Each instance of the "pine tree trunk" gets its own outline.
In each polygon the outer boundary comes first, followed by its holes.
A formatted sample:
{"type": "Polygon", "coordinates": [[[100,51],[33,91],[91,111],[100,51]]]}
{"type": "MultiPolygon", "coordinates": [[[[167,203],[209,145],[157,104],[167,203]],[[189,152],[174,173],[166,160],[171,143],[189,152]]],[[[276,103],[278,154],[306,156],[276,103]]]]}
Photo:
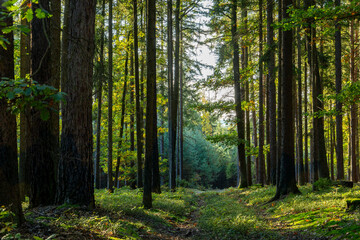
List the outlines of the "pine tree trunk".
{"type": "Polygon", "coordinates": [[[140,95],[139,70],[139,65],[138,42],[138,24],[137,17],[138,19],[137,8],[137,0],[133,0],[134,18],[134,23],[133,27],[134,35],[134,46],[135,60],[134,58],[135,64],[135,84],[136,100],[135,98],[136,106],[136,127],[137,135],[136,133],[137,143],[137,185],[140,189],[141,188],[143,187],[142,164],[143,164],[142,157],[143,148],[142,141],[142,134],[143,136],[142,125],[143,125],[142,120],[140,100],[140,95]]]}
{"type": "Polygon", "coordinates": [[[270,50],[270,56],[268,62],[268,67],[269,89],[269,107],[268,105],[269,111],[270,129],[269,133],[270,143],[270,183],[276,186],[276,171],[277,167],[276,150],[277,143],[276,138],[276,97],[275,74],[275,65],[274,38],[273,17],[273,11],[274,3],[271,1],[267,1],[267,43],[270,50]]]}
{"type": "MultiPolygon", "coordinates": [[[[282,55],[283,59],[282,64],[282,110],[281,108],[282,116],[282,125],[281,153],[279,181],[277,185],[277,190],[274,199],[277,199],[290,193],[300,193],[296,185],[294,159],[294,120],[293,97],[292,88],[293,90],[293,64],[292,49],[293,35],[292,30],[287,30],[283,31],[282,40],[282,55]]],[[[289,16],[288,9],[293,2],[290,0],[283,0],[282,18],[286,20],[289,16]]]]}
{"type": "Polygon", "coordinates": [[[304,178],[306,183],[310,182],[309,169],[309,159],[308,154],[309,156],[308,143],[308,134],[309,136],[308,129],[308,94],[307,96],[308,91],[307,82],[308,84],[307,75],[307,64],[305,61],[304,66],[304,109],[305,113],[304,126],[304,137],[305,153],[304,174],[305,178],[304,178]]]}
{"type": "Polygon", "coordinates": [[[102,14],[103,20],[101,29],[100,46],[100,72],[99,76],[97,89],[98,95],[98,105],[97,120],[96,124],[97,128],[96,133],[96,152],[95,157],[96,155],[95,166],[95,185],[97,189],[100,189],[102,184],[101,181],[100,161],[101,147],[101,126],[102,104],[102,88],[104,76],[104,38],[105,38],[104,33],[104,29],[105,9],[105,0],[103,0],[102,3],[102,14]]]}
{"type": "Polygon", "coordinates": [[[145,208],[152,208],[152,197],[151,193],[152,187],[152,166],[153,162],[158,161],[158,152],[157,129],[156,93],[156,27],[156,0],[148,0],[147,17],[147,47],[146,51],[147,57],[147,94],[146,117],[146,142],[144,174],[144,180],[143,203],[145,208]]]}
{"type": "MultiPolygon", "coordinates": [[[[134,93],[135,89],[134,78],[134,52],[133,45],[131,45],[130,56],[130,74],[129,85],[130,103],[129,101],[130,109],[130,114],[129,112],[130,118],[130,150],[133,154],[135,151],[135,125],[134,127],[135,122],[135,118],[134,107],[135,107],[134,100],[134,93]]],[[[133,189],[137,188],[136,187],[136,180],[135,165],[135,161],[131,156],[130,161],[130,176],[129,174],[130,180],[130,187],[133,189]]]]}
{"type": "MultiPolygon", "coordinates": [[[[58,144],[58,135],[54,135],[54,128],[56,127],[51,119],[41,119],[39,109],[31,108],[29,118],[29,135],[30,143],[26,151],[27,162],[30,164],[30,188],[29,203],[30,207],[36,207],[40,205],[47,205],[54,204],[56,192],[56,172],[58,144]]],[[[34,18],[31,23],[32,36],[31,37],[31,72],[32,78],[40,84],[52,85],[52,66],[51,62],[52,56],[51,43],[50,18],[40,19],[34,18]]],[[[50,0],[40,0],[38,4],[31,4],[34,12],[40,7],[50,12],[50,0]]],[[[56,113],[50,112],[50,116],[56,113]]]]}
{"type": "MultiPolygon", "coordinates": [[[[300,27],[298,27],[296,31],[297,31],[297,65],[298,93],[298,99],[297,97],[298,103],[298,130],[297,128],[298,138],[297,140],[298,144],[298,164],[299,162],[298,169],[298,181],[299,185],[304,185],[305,183],[305,177],[303,159],[303,132],[302,127],[303,129],[302,122],[302,76],[301,71],[302,67],[301,54],[301,42],[300,31],[300,27]]],[[[300,0],[297,1],[298,8],[300,8],[300,0]]]]}
{"type": "Polygon", "coordinates": [[[112,130],[113,114],[113,81],[112,77],[113,73],[113,25],[112,21],[113,19],[113,1],[109,0],[109,10],[108,35],[109,33],[108,40],[108,57],[109,61],[108,66],[108,160],[108,184],[107,186],[110,193],[114,192],[113,169],[113,128],[112,130]]]}
{"type": "Polygon", "coordinates": [[[173,104],[173,87],[174,89],[173,82],[173,26],[172,11],[173,13],[172,7],[173,3],[172,0],[167,0],[167,25],[168,37],[167,41],[168,73],[168,121],[169,143],[168,159],[169,165],[169,189],[175,189],[175,176],[173,176],[173,169],[175,169],[174,163],[175,159],[174,160],[175,152],[175,147],[173,127],[173,104]]]}
{"type": "Polygon", "coordinates": [[[240,84],[239,61],[239,46],[238,42],[237,21],[237,0],[232,0],[231,19],[231,31],[232,35],[233,57],[234,84],[235,96],[236,116],[238,140],[240,141],[237,146],[239,163],[240,173],[240,178],[239,187],[241,188],[248,187],[247,176],[246,164],[245,145],[244,141],[245,137],[244,115],[244,111],[241,108],[241,93],[240,84]]]}
{"type": "MultiPolygon", "coordinates": [[[[3,206],[9,207],[11,211],[15,214],[16,221],[19,226],[24,220],[21,204],[20,195],[20,191],[18,177],[17,145],[16,126],[16,116],[9,111],[6,99],[0,99],[0,179],[0,205],[3,206]]],[[[7,49],[0,47],[0,81],[4,78],[14,79],[14,41],[13,32],[2,35],[8,40],[7,49]]],[[[13,21],[12,17],[9,17],[8,12],[4,9],[3,5],[5,1],[4,0],[0,0],[0,13],[7,17],[2,19],[2,25],[0,25],[0,33],[4,27],[10,27],[13,25],[13,21]]]]}
{"type": "MultiPolygon", "coordinates": [[[[30,189],[29,180],[30,174],[28,170],[29,168],[28,164],[26,161],[26,154],[27,144],[29,144],[28,136],[27,131],[28,133],[27,127],[28,123],[26,115],[29,114],[29,109],[27,108],[20,113],[20,147],[19,170],[19,174],[20,190],[21,200],[24,201],[25,197],[29,195],[29,187],[30,189]]],[[[25,79],[27,74],[30,74],[30,33],[26,34],[27,33],[21,33],[20,40],[20,78],[25,79]]],[[[28,27],[30,30],[30,23],[25,19],[21,19],[21,25],[28,27]]],[[[27,6],[30,0],[28,0],[23,3],[23,6],[27,6]]]]}
{"type": "MultiPolygon", "coordinates": [[[[337,180],[344,180],[344,169],[343,146],[343,131],[342,127],[343,123],[342,112],[342,102],[336,99],[336,109],[337,113],[336,118],[336,147],[337,169],[337,180]]],[[[335,27],[336,28],[335,35],[335,61],[336,83],[336,93],[339,94],[342,89],[342,68],[341,57],[342,53],[341,48],[341,26],[337,21],[335,27]]],[[[340,7],[340,0],[335,0],[335,5],[340,7]]]]}
{"type": "MultiPolygon", "coordinates": [[[[357,116],[358,112],[357,103],[353,102],[351,105],[351,159],[351,178],[353,182],[357,182],[358,181],[357,174],[357,140],[356,142],[357,136],[358,118],[357,116]]],[[[351,20],[350,27],[350,72],[351,82],[354,84],[357,80],[355,70],[356,66],[355,59],[355,32],[354,21],[356,20],[351,20]]]]}
{"type": "Polygon", "coordinates": [[[91,0],[85,1],[69,0],[67,10],[69,14],[64,14],[69,18],[64,22],[68,22],[68,30],[63,34],[70,34],[68,37],[77,41],[69,41],[66,47],[67,55],[67,63],[64,67],[67,74],[66,81],[62,86],[62,90],[67,93],[66,99],[66,103],[63,108],[62,119],[61,156],[59,166],[59,176],[57,193],[57,202],[61,204],[65,203],[83,205],[93,208],[94,204],[93,162],[92,157],[93,151],[92,110],[92,84],[93,64],[95,25],[95,14],[96,0],[91,0]]]}
{"type": "Polygon", "coordinates": [[[265,170],[264,147],[264,112],[263,108],[264,102],[264,98],[263,75],[263,65],[262,60],[263,42],[263,38],[262,23],[263,19],[262,17],[263,1],[259,0],[259,151],[258,155],[259,159],[259,180],[259,184],[263,185],[265,184],[266,174],[265,170]]]}
{"type": "MultiPolygon", "coordinates": [[[[278,98],[277,115],[278,119],[277,120],[277,163],[276,168],[277,166],[276,175],[276,184],[278,184],[280,175],[280,168],[281,146],[281,133],[282,129],[281,122],[282,124],[281,114],[282,116],[281,109],[281,103],[282,90],[281,92],[282,86],[281,88],[282,82],[282,53],[281,49],[282,43],[282,35],[283,33],[281,28],[279,28],[278,33],[278,98]]],[[[278,23],[282,23],[282,0],[278,0],[278,23]]]]}
{"type": "MultiPolygon", "coordinates": [[[[125,66],[124,81],[122,98],[121,105],[121,118],[120,122],[119,139],[118,148],[119,150],[116,164],[115,177],[115,181],[118,181],[119,174],[120,162],[121,158],[120,155],[122,148],[123,136],[125,125],[124,127],[125,118],[126,100],[127,88],[128,68],[128,50],[127,48],[125,62],[125,66]]],[[[130,34],[128,34],[127,41],[128,43],[130,34]]]]}

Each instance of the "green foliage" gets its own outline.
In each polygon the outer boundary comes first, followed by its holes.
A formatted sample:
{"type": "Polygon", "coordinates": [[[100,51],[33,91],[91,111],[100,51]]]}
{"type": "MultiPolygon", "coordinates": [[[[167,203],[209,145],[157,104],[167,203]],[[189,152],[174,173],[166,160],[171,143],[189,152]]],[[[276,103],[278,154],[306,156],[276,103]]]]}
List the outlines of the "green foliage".
{"type": "Polygon", "coordinates": [[[9,232],[13,230],[16,226],[16,224],[12,222],[15,215],[4,206],[1,206],[0,209],[0,234],[8,233],[9,232]]]}
{"type": "Polygon", "coordinates": [[[56,88],[47,85],[39,84],[35,81],[30,81],[27,79],[12,80],[7,78],[2,78],[0,82],[0,99],[6,99],[13,114],[17,114],[27,107],[31,108],[32,107],[40,111],[40,115],[43,120],[48,120],[50,116],[50,112],[53,108],[54,103],[64,102],[65,93],[59,92],[56,88]]]}
{"type": "Polygon", "coordinates": [[[326,178],[320,178],[320,179],[316,181],[313,185],[313,188],[317,190],[324,190],[328,189],[333,185],[331,180],[326,178]]]}

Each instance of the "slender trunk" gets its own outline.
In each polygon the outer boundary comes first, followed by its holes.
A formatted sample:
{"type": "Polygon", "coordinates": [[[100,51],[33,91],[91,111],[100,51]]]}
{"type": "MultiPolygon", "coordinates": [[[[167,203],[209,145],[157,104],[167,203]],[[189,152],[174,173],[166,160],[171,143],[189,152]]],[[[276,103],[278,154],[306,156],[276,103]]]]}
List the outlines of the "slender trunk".
{"type": "MultiPolygon", "coordinates": [[[[357,182],[358,181],[357,174],[357,140],[356,142],[357,136],[357,132],[358,118],[357,114],[358,112],[357,105],[356,101],[351,104],[351,178],[353,182],[357,182]]],[[[355,30],[354,21],[356,20],[351,20],[350,27],[350,49],[351,47],[350,54],[350,76],[353,84],[358,81],[357,80],[355,72],[356,65],[355,61],[355,33],[354,35],[355,30]]]]}
{"type": "MultiPolygon", "coordinates": [[[[98,82],[98,108],[97,117],[96,148],[95,172],[95,184],[97,189],[100,189],[101,183],[100,167],[101,141],[101,125],[102,103],[102,82],[104,78],[104,40],[105,36],[104,35],[104,25],[105,25],[103,20],[101,28],[100,51],[100,72],[98,82]]],[[[103,19],[105,19],[105,0],[103,0],[102,3],[102,15],[103,19]]]]}
{"type": "MultiPolygon", "coordinates": [[[[135,152],[135,130],[134,126],[135,122],[134,107],[134,92],[135,88],[134,83],[134,51],[133,46],[131,46],[130,55],[130,79],[129,83],[130,103],[129,102],[130,108],[130,150],[132,153],[135,152]]],[[[137,188],[136,187],[136,183],[135,166],[135,160],[132,158],[130,158],[130,187],[133,189],[137,188]]]]}
{"type": "MultiPolygon", "coordinates": [[[[184,85],[183,81],[184,81],[183,61],[183,52],[184,48],[182,44],[181,48],[180,57],[180,87],[179,92],[180,90],[179,103],[180,112],[179,121],[179,130],[180,128],[179,135],[179,176],[178,174],[179,180],[183,180],[183,161],[184,143],[183,134],[184,122],[183,124],[184,119],[183,117],[184,113],[184,109],[183,102],[184,104],[183,95],[183,89],[184,85]]],[[[182,31],[180,31],[181,33],[181,41],[182,43],[183,36],[182,31]]]]}
{"type": "Polygon", "coordinates": [[[262,22],[263,20],[262,15],[263,1],[259,0],[259,154],[258,152],[259,160],[259,183],[262,185],[266,184],[265,183],[266,175],[265,168],[265,162],[263,150],[264,150],[264,112],[263,107],[264,103],[264,99],[263,74],[262,51],[263,51],[263,39],[262,22]]]}
{"type": "Polygon", "coordinates": [[[136,103],[136,127],[137,135],[136,133],[137,143],[137,186],[140,188],[144,187],[143,186],[142,167],[142,152],[143,148],[142,143],[142,134],[143,136],[142,127],[142,120],[140,100],[140,95],[139,70],[139,65],[138,42],[138,25],[137,20],[138,16],[137,11],[137,0],[133,0],[134,18],[134,23],[133,28],[134,34],[134,46],[135,60],[134,58],[135,64],[135,85],[136,97],[135,101],[136,103]]]}
{"type": "Polygon", "coordinates": [[[268,105],[269,111],[270,129],[269,133],[270,143],[270,183],[274,186],[276,183],[276,171],[277,167],[276,150],[277,143],[276,138],[276,97],[275,74],[275,56],[274,39],[273,16],[273,12],[274,2],[270,1],[267,1],[267,43],[270,50],[270,54],[268,62],[269,91],[269,107],[268,105]]]}
{"type": "Polygon", "coordinates": [[[173,99],[173,43],[173,13],[172,7],[173,3],[172,0],[167,0],[167,25],[168,37],[167,41],[168,73],[168,122],[169,144],[168,158],[169,164],[169,188],[174,190],[175,184],[175,179],[173,175],[173,170],[176,166],[173,166],[174,160],[173,158],[175,149],[174,137],[173,126],[173,120],[172,122],[173,114],[173,109],[172,111],[173,103],[172,105],[173,99]]]}
{"type": "Polygon", "coordinates": [[[171,145],[170,146],[172,155],[170,159],[171,161],[171,168],[169,169],[170,175],[170,189],[174,192],[176,185],[176,147],[177,131],[176,133],[177,127],[177,115],[178,111],[179,93],[179,71],[180,65],[179,67],[180,59],[179,60],[180,53],[180,14],[180,0],[176,0],[175,19],[175,47],[174,52],[175,58],[174,85],[172,86],[171,111],[171,117],[170,121],[172,122],[170,131],[172,131],[171,137],[172,137],[171,145]]]}
{"type": "Polygon", "coordinates": [[[152,208],[152,197],[151,193],[152,181],[152,164],[154,161],[158,161],[158,152],[157,129],[157,122],[156,99],[156,34],[156,0],[148,0],[147,17],[147,52],[146,50],[147,58],[147,95],[146,118],[146,144],[145,159],[144,176],[144,180],[143,203],[145,208],[152,208]]]}
{"type": "Polygon", "coordinates": [[[305,155],[305,159],[304,157],[305,162],[304,164],[305,170],[304,168],[305,181],[307,184],[310,180],[309,172],[309,162],[308,139],[308,96],[308,92],[307,81],[308,83],[307,76],[307,64],[305,61],[304,66],[304,110],[305,114],[304,125],[304,135],[305,155]]]}
{"type": "MultiPolygon", "coordinates": [[[[337,113],[336,118],[336,147],[337,169],[337,179],[340,180],[344,179],[344,169],[343,146],[343,131],[342,127],[343,123],[342,112],[342,102],[337,99],[336,102],[336,109],[337,113]]],[[[336,94],[340,94],[342,89],[342,68],[341,57],[342,53],[341,48],[341,26],[337,21],[335,27],[336,28],[335,35],[335,61],[336,83],[336,94]]],[[[335,5],[340,7],[340,0],[335,0],[335,5]]]]}
{"type": "MultiPolygon", "coordinates": [[[[304,185],[305,183],[305,177],[303,159],[303,145],[302,112],[302,76],[301,71],[302,67],[301,54],[301,42],[300,31],[300,27],[298,27],[296,31],[297,31],[297,65],[298,93],[298,123],[298,127],[297,131],[298,137],[297,141],[298,143],[298,163],[299,161],[298,168],[299,168],[298,173],[298,181],[299,185],[304,185]]],[[[297,0],[297,3],[299,9],[300,7],[300,0],[297,0]]]]}
{"type": "Polygon", "coordinates": [[[113,19],[113,0],[109,0],[109,20],[108,24],[109,26],[108,31],[109,33],[108,52],[109,61],[108,66],[108,189],[111,194],[114,190],[113,173],[113,131],[112,127],[113,117],[112,118],[113,112],[113,81],[112,77],[113,73],[113,25],[112,21],[113,19]]]}
{"type": "MultiPolygon", "coordinates": [[[[51,74],[50,85],[56,88],[58,92],[60,85],[60,73],[61,37],[60,39],[61,31],[61,0],[50,0],[50,8],[52,15],[50,22],[50,28],[51,50],[51,74]]],[[[60,140],[60,125],[59,112],[60,108],[59,103],[55,103],[51,106],[54,110],[50,116],[50,120],[52,125],[52,134],[54,137],[54,142],[52,156],[54,160],[54,164],[55,180],[57,179],[57,173],[59,160],[60,140]]],[[[56,191],[54,194],[56,195],[56,191]]]]}
{"type": "Polygon", "coordinates": [[[237,146],[239,163],[240,171],[240,178],[239,187],[241,188],[248,187],[247,177],[246,162],[245,148],[245,144],[243,140],[245,137],[244,114],[244,112],[241,108],[241,93],[240,84],[239,61],[239,46],[238,42],[237,21],[237,0],[232,0],[231,19],[231,31],[232,35],[233,57],[233,62],[234,84],[235,95],[236,113],[236,120],[238,139],[240,141],[237,146]]]}
{"type": "MultiPolygon", "coordinates": [[[[279,182],[280,172],[280,167],[281,147],[281,132],[282,128],[281,123],[282,123],[281,118],[281,103],[282,87],[281,89],[282,81],[282,53],[281,49],[282,43],[282,35],[283,33],[281,28],[279,28],[278,33],[278,96],[277,103],[278,101],[277,110],[277,118],[278,116],[277,123],[277,155],[276,180],[276,184],[280,183],[279,182]]],[[[282,0],[278,0],[278,23],[282,23],[282,0]]]]}
{"type": "MultiPolygon", "coordinates": [[[[27,108],[20,113],[20,148],[19,171],[20,193],[22,201],[24,201],[26,195],[29,196],[29,173],[28,169],[29,169],[28,163],[26,161],[26,154],[27,144],[29,144],[29,137],[27,133],[28,131],[28,123],[26,119],[26,115],[29,114],[29,109],[27,108]]],[[[30,34],[21,33],[20,46],[20,78],[25,79],[27,74],[30,74],[30,34]]],[[[21,19],[21,25],[28,27],[30,30],[30,23],[25,19],[21,19]]],[[[27,6],[30,0],[28,0],[23,3],[23,6],[27,6]]]]}
{"type": "MultiPolygon", "coordinates": [[[[120,155],[122,147],[123,137],[124,130],[125,126],[124,127],[125,118],[126,100],[127,88],[128,68],[128,50],[127,48],[126,55],[125,64],[124,79],[123,92],[122,96],[121,113],[120,127],[119,136],[118,151],[119,151],[116,164],[115,177],[115,181],[118,181],[119,171],[121,157],[120,155]]],[[[127,41],[128,43],[130,34],[128,34],[127,41]]]]}

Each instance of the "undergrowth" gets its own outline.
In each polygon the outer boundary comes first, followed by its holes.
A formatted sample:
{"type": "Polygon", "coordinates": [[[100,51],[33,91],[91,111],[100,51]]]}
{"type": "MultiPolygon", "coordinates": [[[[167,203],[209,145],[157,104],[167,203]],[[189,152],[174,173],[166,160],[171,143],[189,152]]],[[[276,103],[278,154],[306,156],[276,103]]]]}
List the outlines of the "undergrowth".
{"type": "Polygon", "coordinates": [[[306,239],[360,239],[360,215],[359,210],[350,211],[346,209],[346,200],[353,199],[360,199],[360,188],[357,184],[353,189],[346,188],[323,183],[317,192],[312,191],[312,185],[300,186],[301,195],[290,195],[283,199],[267,203],[275,194],[275,187],[267,186],[263,187],[255,186],[245,189],[232,188],[221,191],[201,191],[193,189],[180,188],[175,192],[165,191],[161,194],[153,194],[153,209],[148,210],[142,207],[142,190],[131,190],[127,188],[116,189],[112,194],[105,190],[96,190],[95,194],[97,206],[93,211],[76,206],[67,205],[46,207],[26,210],[25,215],[28,229],[18,228],[10,222],[11,214],[4,208],[0,208],[0,239],[7,233],[8,239],[139,239],[306,239]]]}

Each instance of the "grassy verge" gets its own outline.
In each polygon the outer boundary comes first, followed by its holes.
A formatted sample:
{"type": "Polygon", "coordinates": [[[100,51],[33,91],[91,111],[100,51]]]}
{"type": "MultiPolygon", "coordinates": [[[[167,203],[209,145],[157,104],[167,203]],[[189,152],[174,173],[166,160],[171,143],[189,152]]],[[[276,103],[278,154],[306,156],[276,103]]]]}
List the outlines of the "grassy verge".
{"type": "Polygon", "coordinates": [[[41,239],[360,239],[360,210],[346,211],[346,199],[360,199],[360,187],[356,186],[352,189],[333,186],[322,186],[320,191],[313,192],[311,185],[300,187],[301,195],[291,195],[279,201],[267,203],[275,194],[275,187],[253,187],[241,190],[232,188],[222,191],[201,191],[181,188],[175,193],[165,191],[159,195],[155,194],[153,204],[154,208],[149,210],[142,208],[142,190],[131,190],[127,188],[118,189],[111,195],[105,190],[96,190],[96,198],[97,208],[92,211],[75,206],[51,206],[27,210],[26,215],[27,223],[20,228],[16,228],[10,220],[11,216],[4,208],[0,208],[0,238],[10,233],[6,239],[41,239]]]}
{"type": "Polygon", "coordinates": [[[275,195],[275,187],[269,187],[261,188],[255,187],[245,190],[230,189],[225,192],[229,197],[243,201],[251,209],[256,211],[261,214],[264,218],[269,220],[268,228],[273,229],[281,229],[292,232],[295,234],[304,234],[310,237],[323,237],[331,239],[360,239],[360,214],[358,210],[350,212],[346,212],[346,199],[360,198],[360,187],[356,186],[352,189],[334,186],[329,186],[319,191],[313,192],[311,184],[306,186],[300,187],[301,195],[291,195],[284,199],[267,204],[265,203],[275,195]]]}

